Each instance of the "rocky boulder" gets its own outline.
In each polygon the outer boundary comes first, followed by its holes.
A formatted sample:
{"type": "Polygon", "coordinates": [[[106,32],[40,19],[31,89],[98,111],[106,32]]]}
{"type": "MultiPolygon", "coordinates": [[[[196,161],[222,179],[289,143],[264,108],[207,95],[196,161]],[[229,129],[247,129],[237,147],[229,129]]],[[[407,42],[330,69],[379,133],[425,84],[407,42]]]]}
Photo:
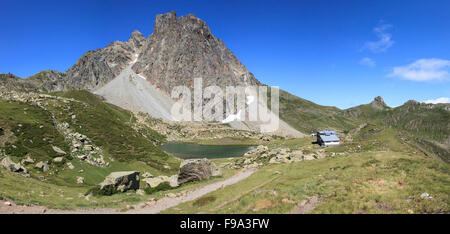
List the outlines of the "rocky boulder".
{"type": "Polygon", "coordinates": [[[140,172],[136,171],[121,171],[119,172],[113,172],[109,175],[107,176],[103,182],[99,184],[100,188],[99,187],[100,192],[107,193],[114,193],[118,191],[123,192],[130,190],[135,190],[139,189],[139,176],[140,172]]]}
{"type": "Polygon", "coordinates": [[[77,184],[84,184],[84,177],[82,177],[78,176],[77,179],[77,184]]]}
{"type": "Polygon", "coordinates": [[[28,173],[27,169],[20,165],[21,164],[15,163],[9,158],[11,157],[6,156],[6,157],[2,159],[0,164],[5,168],[11,171],[12,172],[27,174],[29,174],[28,173]]]}
{"type": "Polygon", "coordinates": [[[67,162],[66,164],[69,169],[72,170],[75,168],[71,162],[67,162]]]}
{"type": "Polygon", "coordinates": [[[53,162],[58,163],[62,163],[64,160],[64,158],[62,157],[57,157],[53,159],[53,162]]]}
{"type": "Polygon", "coordinates": [[[61,149],[60,148],[56,146],[52,146],[52,149],[59,155],[64,155],[67,153],[61,149]]]}
{"type": "Polygon", "coordinates": [[[178,183],[181,184],[186,183],[192,181],[197,181],[205,179],[209,179],[212,176],[221,176],[222,174],[221,169],[208,159],[204,158],[202,159],[193,159],[185,160],[181,163],[180,168],[181,166],[180,172],[178,176],[178,183]]]}
{"type": "Polygon", "coordinates": [[[26,158],[22,160],[21,159],[21,163],[22,165],[33,164],[35,162],[30,156],[26,156],[28,157],[26,158]]]}
{"type": "Polygon", "coordinates": [[[35,168],[41,169],[43,172],[47,172],[49,169],[48,163],[46,162],[41,161],[39,162],[35,165],[35,168]]]}
{"type": "Polygon", "coordinates": [[[147,187],[151,187],[152,188],[156,187],[161,184],[165,182],[170,183],[168,184],[172,187],[176,187],[179,185],[178,180],[178,175],[174,175],[169,177],[167,176],[160,176],[152,178],[144,178],[143,180],[146,184],[147,187]]]}
{"type": "Polygon", "coordinates": [[[244,157],[246,157],[254,155],[263,153],[267,151],[268,151],[268,147],[263,145],[258,145],[257,147],[249,151],[244,154],[244,157]]]}

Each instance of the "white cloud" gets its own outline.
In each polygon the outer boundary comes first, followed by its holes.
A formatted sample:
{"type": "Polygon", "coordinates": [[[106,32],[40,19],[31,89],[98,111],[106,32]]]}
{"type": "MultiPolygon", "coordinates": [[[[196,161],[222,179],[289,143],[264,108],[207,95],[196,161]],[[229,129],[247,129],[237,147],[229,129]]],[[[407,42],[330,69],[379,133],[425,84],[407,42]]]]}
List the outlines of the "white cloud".
{"type": "Polygon", "coordinates": [[[442,81],[447,79],[450,77],[449,73],[450,65],[450,60],[447,60],[432,58],[430,59],[421,59],[414,62],[408,65],[402,66],[394,67],[392,72],[387,76],[394,77],[399,77],[403,79],[422,82],[431,81],[442,81]]]}
{"type": "Polygon", "coordinates": [[[433,99],[431,99],[424,102],[426,103],[436,104],[439,103],[450,103],[450,98],[446,97],[439,97],[441,98],[433,99]]]}
{"type": "Polygon", "coordinates": [[[386,31],[391,28],[392,28],[392,24],[381,24],[373,29],[374,32],[378,38],[378,40],[376,41],[369,41],[365,43],[363,49],[368,49],[373,52],[376,53],[384,52],[394,44],[394,42],[392,39],[392,35],[386,31]]]}
{"type": "Polygon", "coordinates": [[[375,61],[370,58],[366,57],[364,58],[362,58],[359,62],[359,64],[364,66],[373,67],[376,65],[375,61]]]}

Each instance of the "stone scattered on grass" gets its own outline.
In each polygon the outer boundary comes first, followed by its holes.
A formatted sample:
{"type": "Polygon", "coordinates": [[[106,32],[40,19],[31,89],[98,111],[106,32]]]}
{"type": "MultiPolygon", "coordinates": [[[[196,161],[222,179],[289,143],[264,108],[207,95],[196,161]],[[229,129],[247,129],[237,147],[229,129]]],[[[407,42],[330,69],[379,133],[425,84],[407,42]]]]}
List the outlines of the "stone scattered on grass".
{"type": "Polygon", "coordinates": [[[67,153],[61,149],[60,148],[56,146],[52,146],[52,148],[57,154],[61,155],[65,155],[67,153]]]}
{"type": "Polygon", "coordinates": [[[82,177],[78,176],[77,179],[77,184],[84,184],[84,177],[82,177]]]}
{"type": "Polygon", "coordinates": [[[420,198],[427,200],[434,198],[429,195],[431,194],[424,192],[426,193],[422,193],[420,196],[420,198]]]}
{"type": "Polygon", "coordinates": [[[11,171],[11,172],[20,173],[25,175],[29,175],[29,174],[26,168],[17,163],[15,163],[11,160],[9,156],[7,156],[1,160],[0,164],[5,168],[11,171]]]}
{"type": "Polygon", "coordinates": [[[73,170],[75,168],[71,162],[69,162],[65,164],[67,165],[69,169],[73,170]]]}
{"type": "Polygon", "coordinates": [[[29,156],[27,156],[27,158],[22,160],[21,163],[21,164],[25,165],[29,164],[33,164],[35,161],[29,156]]]}
{"type": "Polygon", "coordinates": [[[103,192],[111,191],[111,193],[120,192],[125,192],[129,190],[135,190],[139,189],[139,176],[140,172],[136,171],[121,171],[119,172],[113,172],[105,178],[105,179],[99,186],[100,193],[103,192]]]}
{"type": "Polygon", "coordinates": [[[136,190],[136,194],[140,196],[141,196],[145,195],[145,191],[141,189],[137,189],[139,190],[136,190]]]}
{"type": "Polygon", "coordinates": [[[60,163],[64,161],[64,158],[62,157],[57,157],[53,159],[53,162],[58,163],[60,163]]]}
{"type": "Polygon", "coordinates": [[[35,168],[37,168],[43,171],[43,172],[47,172],[49,169],[48,163],[46,162],[41,161],[39,162],[35,165],[35,168]]]}

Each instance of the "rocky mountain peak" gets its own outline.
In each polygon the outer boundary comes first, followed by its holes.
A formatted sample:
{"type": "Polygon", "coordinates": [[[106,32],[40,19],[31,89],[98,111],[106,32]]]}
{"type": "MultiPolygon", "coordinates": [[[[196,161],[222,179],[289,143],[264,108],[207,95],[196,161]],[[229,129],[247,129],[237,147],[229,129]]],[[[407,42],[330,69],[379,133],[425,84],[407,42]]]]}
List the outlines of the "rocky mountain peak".
{"type": "Polygon", "coordinates": [[[131,35],[130,38],[130,39],[133,38],[137,38],[141,37],[145,38],[141,32],[137,30],[134,30],[131,35]]]}
{"type": "Polygon", "coordinates": [[[259,83],[254,77],[236,57],[225,45],[222,41],[214,36],[209,28],[204,21],[191,14],[177,17],[174,11],[156,16],[154,29],[153,33],[142,48],[140,58],[132,67],[133,71],[145,77],[150,83],[166,93],[170,93],[172,88],[176,86],[183,85],[191,87],[193,82],[193,78],[202,77],[204,86],[216,85],[222,87],[229,85],[254,85],[259,83]]]}
{"type": "Polygon", "coordinates": [[[157,15],[155,19],[155,23],[153,32],[152,37],[159,37],[167,35],[165,34],[176,33],[180,35],[192,33],[196,33],[206,37],[215,37],[211,33],[210,29],[204,21],[192,14],[189,14],[185,16],[181,16],[177,17],[175,12],[174,11],[164,14],[157,15]]]}
{"type": "Polygon", "coordinates": [[[385,105],[384,99],[380,96],[378,96],[374,98],[373,102],[385,105]]]}
{"type": "Polygon", "coordinates": [[[384,101],[382,97],[380,96],[375,97],[374,99],[371,103],[372,107],[376,109],[383,109],[387,107],[387,106],[384,101]]]}
{"type": "Polygon", "coordinates": [[[104,48],[86,52],[81,58],[77,60],[75,64],[65,73],[68,78],[65,82],[72,89],[88,89],[90,90],[99,88],[106,84],[120,74],[121,71],[133,61],[136,57],[135,55],[139,53],[141,48],[146,43],[146,39],[140,32],[136,30],[131,35],[128,41],[124,42],[120,41],[115,41],[104,48]]]}
{"type": "Polygon", "coordinates": [[[205,22],[192,14],[177,17],[174,11],[156,16],[154,29],[152,35],[147,38],[137,30],[131,33],[129,40],[125,42],[115,41],[104,48],[88,51],[79,58],[74,65],[63,74],[50,74],[51,79],[46,79],[45,82],[58,83],[54,85],[38,85],[44,88],[50,87],[49,91],[54,91],[72,89],[82,89],[95,90],[102,87],[119,75],[126,67],[131,66],[132,71],[143,77],[156,88],[166,93],[170,93],[173,87],[181,85],[192,87],[193,79],[199,77],[203,78],[203,86],[216,85],[222,87],[229,85],[238,86],[256,85],[260,83],[254,77],[220,39],[215,37],[205,22]]]}
{"type": "Polygon", "coordinates": [[[404,105],[420,105],[420,103],[415,100],[408,100],[407,103],[406,101],[404,105]]]}
{"type": "Polygon", "coordinates": [[[138,48],[142,47],[146,40],[145,36],[140,32],[138,30],[134,30],[136,31],[133,31],[127,43],[131,43],[134,47],[138,48]]]}

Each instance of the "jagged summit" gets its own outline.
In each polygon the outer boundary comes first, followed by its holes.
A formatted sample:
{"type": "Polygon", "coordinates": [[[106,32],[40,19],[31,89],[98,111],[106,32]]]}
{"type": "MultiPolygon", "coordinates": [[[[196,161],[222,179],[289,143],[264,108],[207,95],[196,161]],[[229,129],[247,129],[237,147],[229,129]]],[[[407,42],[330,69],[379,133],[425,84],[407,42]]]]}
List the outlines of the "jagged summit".
{"type": "Polygon", "coordinates": [[[134,30],[131,34],[130,39],[134,37],[144,37],[142,33],[138,30],[134,30]]]}
{"type": "Polygon", "coordinates": [[[408,101],[403,104],[406,105],[419,105],[420,103],[418,101],[414,100],[408,100],[408,101]]]}
{"type": "MultiPolygon", "coordinates": [[[[222,41],[214,36],[205,22],[192,14],[177,17],[174,11],[156,16],[153,33],[147,38],[136,30],[131,33],[129,40],[125,42],[115,41],[104,48],[88,51],[80,57],[72,67],[62,74],[52,74],[51,84],[38,84],[42,91],[55,91],[75,89],[82,89],[95,90],[102,87],[119,75],[126,67],[132,64],[132,71],[142,76],[151,84],[165,93],[169,93],[173,87],[180,85],[192,86],[193,77],[202,77],[204,86],[215,85],[223,87],[227,85],[254,85],[259,83],[255,78],[226,46],[222,41]]],[[[33,83],[26,87],[36,88],[33,83]]]]}
{"type": "Polygon", "coordinates": [[[387,107],[387,106],[384,101],[382,97],[381,96],[377,96],[377,98],[376,96],[372,102],[371,101],[371,106],[376,109],[383,109],[387,107]]]}
{"type": "Polygon", "coordinates": [[[225,45],[221,40],[214,36],[209,28],[204,21],[191,14],[177,17],[175,12],[171,12],[166,14],[157,15],[155,21],[153,33],[148,39],[143,47],[138,60],[132,67],[133,71],[143,76],[153,85],[164,92],[169,93],[173,87],[181,85],[192,86],[193,78],[202,77],[204,86],[216,85],[222,87],[229,85],[254,85],[259,83],[254,77],[236,57],[225,45]]]}
{"type": "Polygon", "coordinates": [[[177,17],[175,12],[173,11],[164,14],[160,14],[155,17],[155,22],[154,27],[153,34],[157,34],[175,27],[182,27],[188,30],[192,30],[194,27],[200,30],[204,30],[204,33],[211,33],[209,28],[205,22],[199,18],[192,14],[189,14],[185,16],[181,16],[177,17]]]}
{"type": "Polygon", "coordinates": [[[134,31],[133,31],[128,41],[128,43],[133,43],[134,47],[138,48],[142,47],[142,46],[146,40],[145,36],[140,32],[141,31],[136,30],[134,31]]]}
{"type": "Polygon", "coordinates": [[[380,96],[378,96],[374,98],[373,102],[383,104],[385,104],[384,99],[380,96]]]}

